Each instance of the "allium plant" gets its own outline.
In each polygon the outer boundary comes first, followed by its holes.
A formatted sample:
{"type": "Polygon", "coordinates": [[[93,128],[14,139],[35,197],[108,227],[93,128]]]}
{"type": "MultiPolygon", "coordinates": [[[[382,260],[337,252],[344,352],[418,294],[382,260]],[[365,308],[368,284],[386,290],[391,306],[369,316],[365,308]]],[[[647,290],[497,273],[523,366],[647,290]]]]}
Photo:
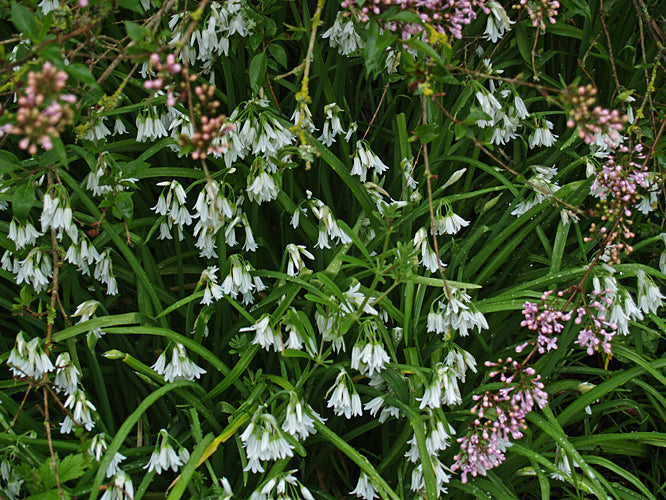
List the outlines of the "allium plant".
{"type": "Polygon", "coordinates": [[[4,30],[0,53],[0,311],[4,334],[0,338],[0,498],[238,498],[261,499],[543,497],[658,498],[666,471],[662,393],[664,272],[664,106],[663,1],[562,2],[547,0],[343,0],[332,2],[224,0],[200,3],[90,0],[11,1],[0,9],[4,30]]]}

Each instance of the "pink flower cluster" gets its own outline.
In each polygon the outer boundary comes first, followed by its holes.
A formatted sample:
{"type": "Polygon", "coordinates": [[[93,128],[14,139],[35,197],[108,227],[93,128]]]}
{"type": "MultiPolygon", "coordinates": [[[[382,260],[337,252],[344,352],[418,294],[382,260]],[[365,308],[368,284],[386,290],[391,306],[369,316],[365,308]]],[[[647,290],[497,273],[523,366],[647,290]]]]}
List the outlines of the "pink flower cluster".
{"type": "Polygon", "coordinates": [[[228,143],[224,140],[224,136],[235,129],[235,125],[227,120],[225,115],[213,116],[222,103],[214,97],[216,86],[205,83],[194,87],[194,93],[198,98],[198,102],[193,105],[193,116],[199,117],[200,124],[189,137],[182,133],[176,142],[182,147],[188,147],[193,150],[191,154],[193,159],[206,159],[208,155],[215,153],[220,155],[228,149],[228,143]]]}
{"type": "Polygon", "coordinates": [[[527,414],[534,409],[535,405],[542,409],[546,404],[548,397],[540,378],[533,368],[523,366],[511,358],[507,358],[505,362],[500,359],[497,363],[485,362],[486,367],[496,367],[490,374],[491,379],[499,375],[499,380],[505,385],[496,392],[488,391],[482,395],[476,395],[472,398],[477,402],[470,412],[476,417],[471,424],[467,435],[457,440],[461,445],[461,452],[454,457],[455,462],[451,468],[452,471],[461,470],[461,482],[466,483],[468,474],[474,476],[485,475],[488,470],[497,466],[505,460],[505,451],[511,444],[510,439],[522,439],[527,414]]]}
{"type": "Polygon", "coordinates": [[[578,339],[575,343],[586,349],[588,355],[592,355],[596,351],[602,349],[607,354],[611,354],[612,350],[611,346],[611,342],[617,331],[618,325],[610,322],[606,320],[607,314],[613,303],[613,299],[608,295],[613,293],[610,289],[600,291],[594,290],[591,295],[591,301],[587,307],[580,307],[577,311],[577,316],[574,320],[576,324],[581,324],[586,314],[590,319],[590,328],[583,328],[578,335],[578,339]]]}
{"type": "MultiPolygon", "coordinates": [[[[348,9],[357,14],[360,20],[366,22],[373,16],[379,16],[387,10],[397,6],[400,10],[412,12],[418,15],[422,22],[431,25],[437,32],[461,39],[463,26],[469,24],[476,18],[475,6],[480,6],[487,15],[490,11],[484,5],[484,0],[367,0],[360,9],[355,0],[343,0],[341,6],[348,9]]],[[[423,26],[417,23],[390,21],[381,23],[385,29],[393,31],[401,30],[401,35],[403,40],[423,32],[423,26]]],[[[428,35],[425,31],[423,39],[428,40],[428,35]]]]}
{"type": "MultiPolygon", "coordinates": [[[[600,217],[603,223],[600,227],[593,223],[590,228],[591,233],[600,235],[606,240],[604,244],[609,254],[609,259],[613,262],[619,262],[621,250],[628,254],[634,249],[627,241],[635,236],[631,229],[633,208],[641,202],[650,186],[648,168],[646,164],[634,160],[644,160],[643,146],[639,143],[631,151],[624,145],[619,146],[615,154],[611,154],[596,175],[590,189],[593,195],[599,199],[597,209],[601,212],[600,217]],[[620,158],[619,154],[627,154],[620,158]]],[[[585,241],[590,241],[592,237],[586,237],[585,241]]]]}
{"type": "MultiPolygon", "coordinates": [[[[171,78],[182,71],[182,65],[176,61],[176,57],[172,54],[168,54],[163,65],[160,56],[156,53],[152,53],[150,57],[150,62],[154,71],[156,71],[157,75],[154,79],[148,79],[144,81],[144,88],[151,90],[160,90],[166,85],[171,78]]],[[[167,93],[167,104],[170,106],[174,106],[176,101],[174,97],[172,88],[169,87],[167,93]]]]}
{"type": "Polygon", "coordinates": [[[623,128],[628,119],[626,115],[622,115],[616,110],[610,110],[597,106],[590,110],[595,103],[597,90],[591,85],[578,87],[574,92],[564,95],[569,102],[570,108],[567,126],[571,128],[577,126],[577,134],[587,144],[597,143],[604,136],[602,140],[611,148],[617,147],[620,137],[619,133],[623,128]]]}
{"type": "MultiPolygon", "coordinates": [[[[538,333],[536,340],[530,340],[515,349],[520,353],[529,345],[535,342],[539,353],[542,354],[552,349],[557,349],[557,337],[554,335],[561,332],[564,327],[563,322],[570,320],[572,316],[572,312],[565,313],[554,309],[546,303],[547,299],[555,290],[545,291],[541,298],[542,303],[541,310],[537,304],[529,302],[525,302],[522,312],[525,318],[520,325],[538,333]]],[[[557,294],[562,296],[562,291],[557,294]]]]}
{"type": "MultiPolygon", "coordinates": [[[[618,162],[616,155],[610,155],[600,171],[596,175],[595,179],[591,187],[591,191],[596,197],[616,203],[618,213],[604,214],[604,220],[618,216],[622,211],[628,218],[632,213],[630,207],[640,201],[639,187],[648,188],[649,175],[647,166],[634,161],[633,154],[638,159],[644,159],[642,152],[643,146],[639,143],[633,150],[632,154],[624,161],[618,162]]],[[[618,151],[626,154],[630,150],[625,146],[620,146],[618,151]]]]}
{"type": "Polygon", "coordinates": [[[19,107],[13,121],[0,127],[0,137],[9,134],[23,136],[18,144],[21,149],[26,150],[31,154],[36,154],[38,143],[45,151],[53,148],[52,137],[58,136],[65,126],[72,122],[74,112],[70,106],[76,102],[76,96],[72,94],[61,93],[65,86],[68,76],[66,72],[58,70],[48,61],[43,64],[41,72],[29,71],[27,77],[27,82],[24,92],[17,91],[18,97],[17,101],[19,107]]]}
{"type": "Polygon", "coordinates": [[[546,19],[553,24],[556,22],[555,16],[557,15],[560,5],[557,0],[535,0],[537,1],[520,0],[519,5],[514,6],[515,9],[527,8],[528,14],[532,21],[534,27],[546,31],[546,25],[544,19],[546,19]]]}

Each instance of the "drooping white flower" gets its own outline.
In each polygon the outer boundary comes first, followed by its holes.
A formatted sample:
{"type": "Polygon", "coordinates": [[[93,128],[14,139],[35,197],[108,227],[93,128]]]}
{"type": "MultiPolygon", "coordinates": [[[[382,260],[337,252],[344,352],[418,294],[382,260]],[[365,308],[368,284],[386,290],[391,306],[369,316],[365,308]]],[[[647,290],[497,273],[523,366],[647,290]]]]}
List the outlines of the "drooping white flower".
{"type": "Polygon", "coordinates": [[[657,310],[662,306],[664,297],[659,288],[649,276],[647,276],[643,270],[640,269],[635,273],[638,281],[638,306],[643,312],[647,314],[651,313],[656,314],[657,310]]]}
{"type": "Polygon", "coordinates": [[[330,395],[327,406],[333,409],[335,414],[339,416],[344,415],[348,420],[353,416],[358,416],[362,415],[362,407],[361,400],[349,376],[345,370],[342,368],[333,385],[329,390],[330,395]]]}
{"type": "Polygon", "coordinates": [[[486,7],[490,8],[490,12],[488,16],[486,29],[484,33],[484,38],[491,41],[492,43],[496,43],[499,39],[503,37],[506,31],[510,30],[510,25],[515,23],[509,19],[505,10],[498,2],[491,1],[484,3],[486,7]]]}
{"type": "Polygon", "coordinates": [[[282,352],[284,347],[282,341],[281,335],[270,325],[270,316],[267,312],[251,326],[241,328],[239,332],[254,331],[256,335],[251,343],[260,345],[263,348],[269,352],[272,346],[274,352],[282,352]]]}
{"type": "Polygon", "coordinates": [[[270,413],[266,413],[264,405],[257,409],[252,418],[250,423],[239,437],[243,443],[248,460],[245,470],[255,472],[263,472],[264,469],[260,461],[282,459],[293,456],[293,446],[285,439],[283,430],[279,427],[275,418],[270,413]]]}
{"type": "Polygon", "coordinates": [[[303,260],[303,256],[314,261],[314,256],[310,253],[304,245],[296,245],[291,243],[286,246],[286,250],[288,254],[287,273],[291,276],[298,276],[300,272],[307,269],[303,260]]]}
{"type": "MultiPolygon", "coordinates": [[[[104,434],[101,433],[94,436],[88,449],[88,453],[92,458],[98,462],[102,459],[102,456],[108,448],[104,434]]],[[[119,466],[120,463],[127,458],[117,451],[108,466],[106,472],[106,477],[109,478],[115,475],[120,471],[119,466]]]]}
{"type": "Polygon", "coordinates": [[[23,336],[23,332],[18,332],[15,345],[10,352],[7,363],[13,376],[22,377],[30,377],[37,380],[41,378],[44,374],[52,372],[55,368],[49,358],[43,350],[39,338],[36,337],[26,342],[23,336]]]}
{"type": "Polygon", "coordinates": [[[331,146],[335,141],[335,136],[345,133],[341,123],[339,115],[342,110],[336,103],[330,103],[324,107],[325,120],[321,136],[317,139],[327,146],[331,146]]]}
{"type": "Polygon", "coordinates": [[[339,53],[346,56],[360,48],[364,47],[365,43],[355,29],[353,20],[344,16],[342,11],[339,11],[333,24],[327,31],[322,34],[322,38],[328,38],[331,46],[337,49],[339,53]]]}
{"type": "Polygon", "coordinates": [[[182,344],[176,342],[161,353],[156,362],[151,366],[159,375],[163,375],[166,382],[171,382],[177,380],[189,380],[193,381],[200,378],[207,371],[192,362],[187,355],[185,348],[182,344]],[[167,362],[170,353],[171,360],[167,362]]]}
{"type": "Polygon", "coordinates": [[[215,300],[216,301],[222,298],[223,294],[223,290],[218,281],[217,273],[218,269],[217,266],[210,266],[203,271],[199,280],[205,284],[204,295],[200,304],[209,305],[215,300]]]}
{"type": "Polygon", "coordinates": [[[370,148],[366,141],[361,140],[356,142],[356,151],[353,160],[353,166],[351,172],[352,175],[358,175],[362,183],[366,181],[367,174],[370,169],[374,170],[375,175],[380,175],[388,169],[388,168],[374,152],[370,148]]]}
{"type": "Polygon", "coordinates": [[[453,212],[452,210],[448,210],[446,215],[442,216],[440,211],[435,217],[435,235],[439,235],[448,234],[452,235],[457,233],[461,228],[469,225],[469,222],[453,212]]]}
{"type": "Polygon", "coordinates": [[[262,169],[257,176],[249,176],[248,178],[246,191],[249,199],[260,205],[264,202],[272,201],[277,198],[279,191],[275,181],[271,175],[262,169]]]}
{"type": "Polygon", "coordinates": [[[117,282],[113,272],[112,261],[110,255],[110,249],[107,249],[101,256],[96,265],[94,272],[95,279],[107,285],[107,295],[115,295],[118,293],[117,282]]]}
{"type": "Polygon", "coordinates": [[[71,416],[67,415],[61,425],[61,433],[66,434],[70,432],[74,424],[84,426],[87,431],[91,431],[95,424],[92,418],[91,411],[95,411],[96,407],[88,400],[84,391],[78,389],[68,396],[64,406],[71,412],[71,416]]]}
{"type": "Polygon", "coordinates": [[[19,250],[27,246],[31,246],[35,243],[37,238],[43,234],[38,231],[31,222],[24,222],[26,223],[17,222],[15,218],[12,218],[9,227],[8,234],[8,238],[14,242],[17,250],[19,250]]]}
{"type": "Polygon", "coordinates": [[[119,470],[114,477],[112,485],[108,487],[102,496],[100,500],[132,500],[134,495],[134,490],[131,478],[123,471],[119,470]]]}
{"type": "Polygon", "coordinates": [[[373,500],[378,497],[378,493],[376,488],[367,475],[363,472],[361,472],[357,483],[355,489],[349,493],[360,498],[367,500],[373,500]]]}
{"type": "Polygon", "coordinates": [[[532,149],[539,146],[549,147],[553,145],[557,140],[558,136],[553,134],[551,131],[553,127],[553,123],[547,120],[543,120],[543,124],[545,124],[545,127],[537,127],[534,131],[530,136],[528,140],[529,147],[532,149]]]}
{"type": "Polygon", "coordinates": [[[63,352],[56,358],[55,369],[56,373],[54,381],[55,390],[59,392],[62,391],[69,395],[73,393],[78,387],[80,377],[80,373],[78,369],[71,360],[69,353],[63,352]]]}
{"type": "Polygon", "coordinates": [[[189,460],[189,453],[184,447],[180,446],[178,452],[176,452],[170,442],[171,437],[165,429],[161,429],[158,436],[158,439],[149,461],[143,468],[147,468],[149,472],[154,471],[158,474],[171,468],[173,472],[177,472],[179,468],[189,460]]]}
{"type": "Polygon", "coordinates": [[[46,289],[52,274],[52,258],[37,247],[32,249],[24,259],[20,261],[15,260],[18,264],[13,271],[16,271],[16,281],[18,285],[24,282],[30,284],[38,293],[46,289]]]}
{"type": "Polygon", "coordinates": [[[306,403],[302,402],[295,393],[292,392],[286,410],[284,421],[282,425],[282,429],[289,434],[301,440],[305,439],[310,435],[316,432],[314,424],[315,419],[322,421],[320,416],[306,403]]]}

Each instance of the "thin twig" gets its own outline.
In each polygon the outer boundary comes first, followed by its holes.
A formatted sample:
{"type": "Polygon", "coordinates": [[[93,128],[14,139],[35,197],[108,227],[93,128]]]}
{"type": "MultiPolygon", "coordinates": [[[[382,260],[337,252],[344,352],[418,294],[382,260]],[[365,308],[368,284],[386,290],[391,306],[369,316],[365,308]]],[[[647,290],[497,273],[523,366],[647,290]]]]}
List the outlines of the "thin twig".
{"type": "Polygon", "coordinates": [[[620,92],[621,86],[617,75],[617,71],[614,59],[614,55],[610,36],[605,20],[604,4],[604,0],[600,0],[600,19],[603,31],[606,37],[612,70],[612,74],[614,78],[616,86],[616,92],[620,92]]]}
{"type": "MultiPolygon", "coordinates": [[[[438,270],[442,279],[446,296],[448,301],[451,302],[451,293],[445,275],[445,268],[441,266],[441,262],[435,228],[432,185],[431,181],[432,175],[430,169],[427,144],[423,144],[423,154],[425,171],[430,219],[430,226],[433,242],[435,254],[436,254],[438,270]]],[[[427,114],[426,99],[425,95],[421,95],[422,113],[422,117],[424,124],[427,124],[427,114]]]]}

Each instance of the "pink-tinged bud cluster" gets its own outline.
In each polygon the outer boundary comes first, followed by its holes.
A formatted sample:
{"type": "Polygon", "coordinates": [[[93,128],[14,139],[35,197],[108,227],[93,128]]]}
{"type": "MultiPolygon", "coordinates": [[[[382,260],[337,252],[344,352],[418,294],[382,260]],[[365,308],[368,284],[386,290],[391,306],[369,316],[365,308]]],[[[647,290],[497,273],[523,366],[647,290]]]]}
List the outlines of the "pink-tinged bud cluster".
{"type": "Polygon", "coordinates": [[[13,121],[0,127],[0,137],[6,134],[23,136],[19,141],[19,147],[34,155],[39,144],[45,151],[53,148],[52,138],[59,136],[66,126],[72,123],[74,112],[70,106],[76,102],[76,95],[62,93],[69,75],[63,71],[59,71],[48,61],[43,64],[41,72],[29,71],[27,77],[27,83],[23,92],[19,90],[17,102],[19,107],[13,121]]]}
{"type": "Polygon", "coordinates": [[[626,115],[620,115],[618,110],[610,110],[597,106],[590,108],[595,105],[597,89],[590,85],[580,87],[572,92],[563,95],[570,108],[567,126],[572,128],[576,125],[578,135],[587,144],[597,143],[603,134],[605,144],[614,149],[618,145],[620,137],[619,133],[623,128],[628,119],[626,115]]]}
{"type": "Polygon", "coordinates": [[[467,435],[457,440],[461,445],[461,452],[454,457],[455,462],[451,468],[452,471],[461,470],[461,481],[466,484],[468,474],[474,476],[485,475],[488,470],[497,466],[505,460],[505,451],[511,444],[511,439],[519,439],[523,437],[523,430],[527,427],[525,422],[527,414],[537,406],[542,409],[546,404],[548,397],[543,384],[533,368],[523,366],[511,358],[504,361],[500,359],[497,363],[485,362],[486,367],[494,367],[490,374],[491,379],[497,377],[505,385],[497,391],[487,391],[482,395],[476,395],[472,398],[477,402],[470,412],[476,417],[470,425],[467,435]]]}
{"type": "Polygon", "coordinates": [[[174,106],[176,102],[173,92],[171,79],[182,71],[182,65],[176,61],[175,55],[168,53],[163,64],[158,53],[152,53],[150,57],[150,62],[156,74],[155,78],[144,80],[144,88],[151,90],[160,90],[167,87],[167,105],[174,106]]]}
{"type": "Polygon", "coordinates": [[[595,290],[591,293],[589,306],[577,308],[577,316],[574,320],[576,324],[581,324],[586,316],[588,319],[589,325],[581,330],[575,343],[586,349],[588,355],[592,355],[596,351],[602,350],[607,354],[611,354],[612,350],[611,345],[611,341],[617,332],[618,324],[607,321],[608,313],[613,303],[612,294],[612,290],[607,289],[600,291],[595,290]]]}
{"type": "MultiPolygon", "coordinates": [[[[521,326],[526,327],[532,331],[537,332],[537,336],[536,340],[531,340],[517,347],[516,351],[520,353],[529,345],[537,345],[538,352],[542,354],[553,349],[557,349],[557,335],[565,328],[563,323],[571,319],[572,312],[565,313],[561,311],[553,309],[547,302],[548,297],[555,291],[551,290],[546,292],[542,295],[541,302],[542,300],[541,308],[535,303],[527,302],[524,304],[522,313],[526,318],[521,322],[521,326]]],[[[557,292],[559,296],[563,293],[557,292]]]]}
{"type": "Polygon", "coordinates": [[[519,4],[513,7],[517,9],[526,8],[529,16],[532,21],[534,27],[545,31],[546,29],[545,18],[553,25],[556,21],[555,17],[558,13],[560,5],[557,0],[538,0],[534,1],[530,0],[520,0],[519,4]]]}
{"type": "Polygon", "coordinates": [[[228,149],[228,142],[224,139],[225,135],[235,129],[234,124],[226,119],[225,115],[213,116],[221,104],[219,100],[213,98],[217,87],[205,83],[194,87],[194,94],[199,98],[193,107],[193,116],[199,117],[199,124],[190,136],[183,134],[178,138],[178,145],[182,148],[188,148],[192,150],[191,154],[193,159],[206,159],[208,155],[215,153],[222,154],[228,149]]]}
{"type": "MultiPolygon", "coordinates": [[[[601,236],[608,251],[609,260],[613,263],[619,263],[621,252],[630,253],[634,248],[627,242],[636,235],[631,231],[633,208],[641,202],[650,185],[648,168],[644,161],[643,146],[639,143],[631,151],[625,146],[620,146],[615,153],[610,155],[600,169],[596,172],[594,181],[590,189],[592,194],[599,199],[596,208],[603,223],[600,227],[593,223],[590,228],[590,232],[601,236]]],[[[585,241],[590,241],[592,237],[586,237],[585,241]]]]}
{"type": "MultiPolygon", "coordinates": [[[[377,16],[394,7],[417,14],[423,23],[431,26],[439,33],[461,39],[463,26],[469,24],[476,18],[475,6],[481,7],[485,13],[491,12],[484,5],[484,0],[367,0],[360,9],[355,0],[344,0],[341,6],[350,10],[357,15],[361,21],[366,22],[373,16],[377,16]]],[[[391,21],[387,22],[381,21],[382,28],[400,32],[403,40],[423,32],[424,40],[428,42],[428,33],[423,31],[423,26],[418,23],[391,21]]]]}

